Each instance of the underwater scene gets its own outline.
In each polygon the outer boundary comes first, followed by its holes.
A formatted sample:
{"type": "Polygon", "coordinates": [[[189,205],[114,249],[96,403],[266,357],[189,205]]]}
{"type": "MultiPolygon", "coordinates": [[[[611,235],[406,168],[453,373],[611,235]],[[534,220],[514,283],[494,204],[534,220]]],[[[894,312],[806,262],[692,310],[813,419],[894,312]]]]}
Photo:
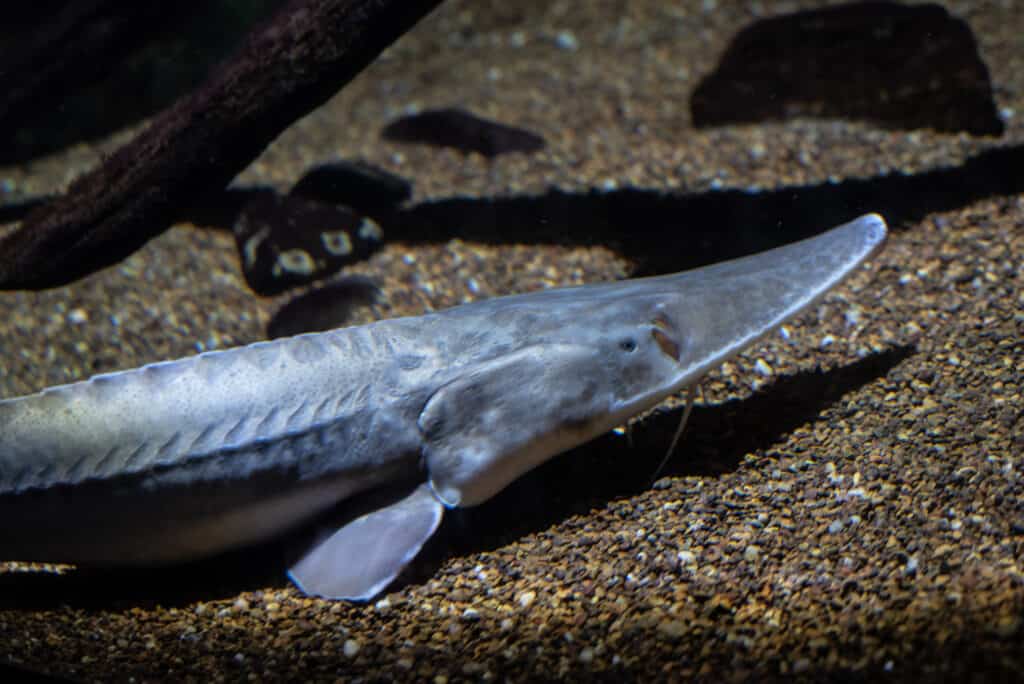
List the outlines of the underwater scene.
{"type": "Polygon", "coordinates": [[[7,8],[0,34],[0,675],[9,681],[518,681],[1024,681],[1024,2],[755,1],[231,0],[183,4],[40,0],[7,8]]]}

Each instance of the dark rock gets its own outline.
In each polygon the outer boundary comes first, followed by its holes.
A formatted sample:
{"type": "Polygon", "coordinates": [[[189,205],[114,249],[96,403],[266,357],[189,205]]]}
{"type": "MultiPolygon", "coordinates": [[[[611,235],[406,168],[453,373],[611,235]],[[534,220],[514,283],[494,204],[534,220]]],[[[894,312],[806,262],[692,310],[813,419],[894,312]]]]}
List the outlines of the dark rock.
{"type": "Polygon", "coordinates": [[[690,99],[694,125],[701,127],[805,116],[859,118],[898,128],[931,128],[942,131],[964,131],[980,135],[1000,135],[1004,127],[995,107],[988,70],[979,54],[976,41],[968,24],[934,3],[910,6],[892,2],[868,2],[811,10],[761,20],[737,34],[714,72],[701,82],[690,99]]]}
{"type": "Polygon", "coordinates": [[[428,111],[400,118],[387,126],[382,133],[382,137],[391,141],[428,144],[443,147],[452,147],[464,152],[477,152],[489,158],[505,153],[516,152],[530,153],[541,149],[546,145],[542,137],[529,131],[481,118],[458,108],[447,108],[428,111]]]}
{"type": "Polygon", "coordinates": [[[368,211],[394,208],[411,197],[412,185],[408,180],[365,162],[340,160],[315,167],[309,171],[294,185],[289,194],[325,202],[345,205],[361,211],[368,211]]]}
{"type": "Polygon", "coordinates": [[[373,306],[382,300],[382,293],[373,281],[363,276],[349,276],[337,280],[298,296],[287,303],[274,314],[267,327],[267,336],[272,339],[305,333],[322,331],[345,326],[349,321],[352,313],[357,307],[373,306]]]}
{"type": "Polygon", "coordinates": [[[330,276],[345,265],[364,258],[380,247],[381,227],[373,220],[345,208],[298,197],[264,193],[249,202],[241,212],[233,228],[243,269],[248,285],[258,294],[268,296],[330,276]]]}

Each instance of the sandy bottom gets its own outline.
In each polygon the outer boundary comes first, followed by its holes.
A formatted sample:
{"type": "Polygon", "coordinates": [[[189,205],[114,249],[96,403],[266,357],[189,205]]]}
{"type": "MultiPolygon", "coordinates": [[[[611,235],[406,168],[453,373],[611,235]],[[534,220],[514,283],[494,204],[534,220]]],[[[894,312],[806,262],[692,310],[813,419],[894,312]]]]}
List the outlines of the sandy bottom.
{"type": "MultiPolygon", "coordinates": [[[[1017,680],[1024,667],[1024,517],[1022,387],[1024,380],[1024,204],[1020,176],[1024,163],[1024,12],[1012,3],[955,3],[949,8],[970,23],[990,72],[1007,131],[998,138],[880,128],[868,121],[804,119],[697,130],[691,123],[687,98],[742,27],[805,4],[710,2],[689,11],[651,0],[627,3],[447,3],[330,103],[288,130],[238,181],[287,188],[313,165],[339,157],[369,161],[414,182],[413,207],[443,200],[440,225],[425,234],[385,234],[386,248],[347,271],[367,275],[383,286],[385,302],[359,319],[417,313],[489,296],[697,265],[750,245],[778,242],[778,223],[829,226],[870,210],[885,214],[894,228],[887,249],[811,312],[709,376],[679,452],[655,484],[650,481],[678,420],[679,399],[634,425],[631,440],[611,434],[547,464],[480,508],[453,514],[406,581],[373,605],[330,603],[303,597],[284,581],[280,547],[256,550],[188,568],[133,573],[30,572],[13,565],[0,575],[0,663],[79,680],[272,680],[641,679],[765,680],[799,675],[816,680],[1017,680]],[[542,152],[486,159],[452,150],[379,141],[380,128],[407,109],[454,106],[536,131],[549,143],[542,152]]],[[[0,293],[0,396],[14,396],[107,371],[261,339],[270,316],[289,298],[257,299],[246,288],[230,234],[182,224],[119,265],[69,287],[41,293],[0,293]]],[[[105,141],[0,172],[6,184],[28,195],[58,190],[115,142],[105,141]]]]}

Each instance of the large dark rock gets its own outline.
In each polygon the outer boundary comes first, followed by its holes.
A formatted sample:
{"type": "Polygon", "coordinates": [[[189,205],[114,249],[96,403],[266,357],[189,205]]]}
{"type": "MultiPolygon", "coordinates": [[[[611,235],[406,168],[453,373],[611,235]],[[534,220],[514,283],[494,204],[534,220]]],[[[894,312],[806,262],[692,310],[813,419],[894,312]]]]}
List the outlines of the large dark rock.
{"type": "Polygon", "coordinates": [[[694,125],[701,127],[808,116],[870,120],[886,126],[906,129],[921,128],[986,135],[1000,135],[1004,127],[995,107],[988,69],[980,57],[974,36],[968,24],[935,4],[907,5],[891,2],[864,2],[779,16],[757,22],[737,34],[715,70],[698,85],[690,99],[694,125]]]}

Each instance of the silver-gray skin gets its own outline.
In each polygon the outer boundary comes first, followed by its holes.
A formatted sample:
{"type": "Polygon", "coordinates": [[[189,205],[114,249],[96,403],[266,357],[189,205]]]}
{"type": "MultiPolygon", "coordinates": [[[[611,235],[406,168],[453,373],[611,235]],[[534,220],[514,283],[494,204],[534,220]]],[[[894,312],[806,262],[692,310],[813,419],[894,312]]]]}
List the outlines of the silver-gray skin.
{"type": "Polygon", "coordinates": [[[879,215],[867,215],[813,238],[752,256],[678,274],[498,298],[425,315],[259,343],[108,374],[0,403],[0,559],[112,566],[176,563],[259,542],[301,525],[360,491],[408,483],[404,498],[359,517],[313,545],[288,572],[303,592],[329,597],[366,600],[383,590],[437,529],[445,508],[482,503],[531,468],[622,423],[698,381],[703,375],[816,301],[883,245],[887,229],[879,215]]]}

